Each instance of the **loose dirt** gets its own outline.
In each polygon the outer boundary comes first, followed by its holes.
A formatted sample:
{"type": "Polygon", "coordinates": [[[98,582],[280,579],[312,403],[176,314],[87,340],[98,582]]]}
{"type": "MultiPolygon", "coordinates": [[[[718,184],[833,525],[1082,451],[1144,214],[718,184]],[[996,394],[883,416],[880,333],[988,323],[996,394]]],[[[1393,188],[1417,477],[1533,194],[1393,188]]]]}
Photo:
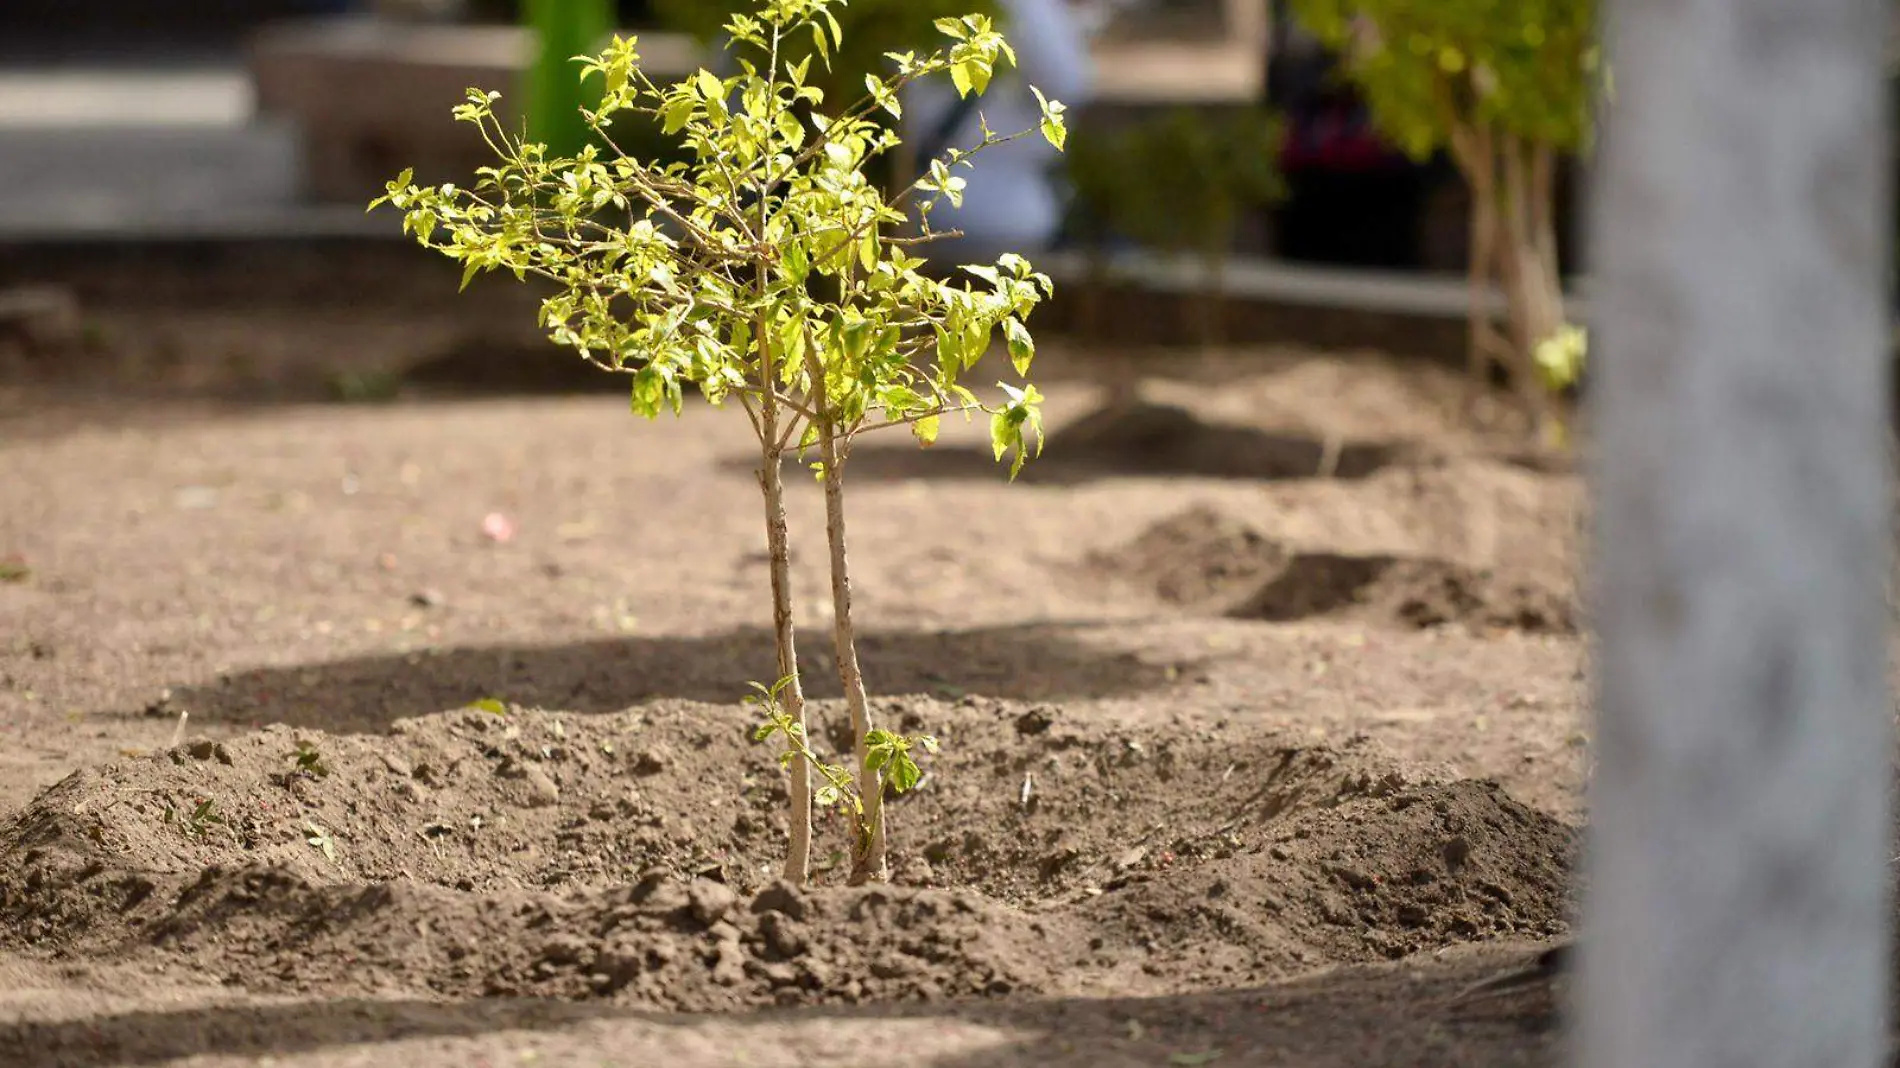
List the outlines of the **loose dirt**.
{"type": "MultiPolygon", "coordinates": [[[[34,1068],[120,1064],[859,1063],[897,1048],[930,1065],[1489,1065],[1554,1063],[1550,989],[1467,1005],[1455,992],[1566,932],[1582,771],[1576,479],[1465,427],[1456,375],[1367,356],[1256,350],[1149,371],[1133,405],[1105,405],[1090,362],[1049,343],[1050,449],[1013,487],[986,457],[981,428],[949,425],[935,450],[867,443],[854,461],[852,515],[863,648],[879,721],[943,740],[919,790],[892,803],[895,886],[840,887],[840,827],[822,825],[816,886],[781,886],[783,775],[736,699],[771,667],[758,513],[742,427],[703,409],[647,425],[609,393],[467,396],[437,357],[468,360],[470,327],[424,309],[398,327],[363,310],[311,320],[302,310],[109,310],[101,350],[137,358],[20,379],[0,401],[0,653],[0,1060],[34,1068]],[[483,533],[490,512],[509,517],[511,537],[483,533]]],[[[840,720],[826,628],[821,499],[799,478],[791,502],[804,667],[823,723],[840,720]]],[[[530,389],[492,360],[483,388],[530,389]]]]}

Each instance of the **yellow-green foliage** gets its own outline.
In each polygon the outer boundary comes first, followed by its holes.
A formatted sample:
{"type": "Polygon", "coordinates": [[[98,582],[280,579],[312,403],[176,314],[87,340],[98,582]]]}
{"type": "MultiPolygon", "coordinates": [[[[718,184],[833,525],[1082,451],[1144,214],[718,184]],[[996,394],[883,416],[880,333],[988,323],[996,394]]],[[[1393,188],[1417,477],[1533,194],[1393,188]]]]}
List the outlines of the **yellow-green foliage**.
{"type": "MultiPolygon", "coordinates": [[[[810,73],[810,81],[834,100],[861,91],[866,74],[884,74],[888,68],[887,52],[928,50],[942,37],[934,24],[940,19],[976,14],[1000,18],[996,0],[851,0],[830,10],[842,32],[843,44],[823,40],[815,34],[782,42],[782,58],[796,62],[824,47],[829,54],[829,63],[816,66],[810,73]]],[[[721,38],[732,15],[755,8],[755,0],[655,0],[654,11],[661,24],[710,44],[721,38]]]]}
{"type": "MultiPolygon", "coordinates": [[[[405,173],[378,199],[404,211],[404,232],[464,265],[464,285],[478,273],[500,270],[553,283],[539,316],[551,339],[606,369],[631,375],[633,410],[650,417],[680,407],[685,387],[694,386],[717,405],[737,396],[758,428],[766,391],[791,414],[778,445],[816,443],[820,414],[847,444],[858,432],[901,424],[928,444],[942,414],[987,412],[997,457],[1013,454],[1012,477],[1026,459],[1025,431],[1040,439],[1036,388],[1000,382],[1001,402],[988,406],[960,382],[1001,330],[1017,375],[1028,373],[1035,345],[1023,320],[1052,291],[1049,280],[1016,254],[964,268],[970,278],[951,283],[919,273],[924,261],[907,251],[905,199],[917,195],[959,203],[963,179],[954,172],[985,147],[1036,131],[987,135],[974,150],[953,150],[891,198],[865,177],[866,165],[901,142],[875,115],[897,115],[901,87],[920,78],[949,77],[960,94],[983,93],[999,63],[1015,63],[1012,49],[985,15],[938,19],[933,28],[948,42],[934,52],[892,54],[884,74],[863,77],[854,102],[830,99],[811,77],[845,40],[831,0],[773,0],[725,23],[738,73],[725,79],[703,69],[673,86],[657,86],[642,72],[635,40],[617,38],[601,55],[580,58],[583,77],[601,79],[605,98],[586,118],[609,147],[559,159],[536,143],[513,140],[492,111],[497,94],[473,89],[454,117],[480,129],[500,161],[478,171],[472,186],[418,186],[405,173]],[[680,162],[644,161],[611,148],[622,118],[642,128],[655,122],[685,150],[680,162]],[[810,44],[815,53],[786,58],[791,41],[810,44]]],[[[1065,135],[1062,104],[1045,100],[1040,133],[1059,147],[1065,135]]]]}
{"type": "Polygon", "coordinates": [[[1377,126],[1411,155],[1422,158],[1449,143],[1455,123],[1484,126],[1565,152],[1582,149],[1589,140],[1591,106],[1600,64],[1594,0],[1289,0],[1293,13],[1321,41],[1344,56],[1346,69],[1364,96],[1377,126]]]}

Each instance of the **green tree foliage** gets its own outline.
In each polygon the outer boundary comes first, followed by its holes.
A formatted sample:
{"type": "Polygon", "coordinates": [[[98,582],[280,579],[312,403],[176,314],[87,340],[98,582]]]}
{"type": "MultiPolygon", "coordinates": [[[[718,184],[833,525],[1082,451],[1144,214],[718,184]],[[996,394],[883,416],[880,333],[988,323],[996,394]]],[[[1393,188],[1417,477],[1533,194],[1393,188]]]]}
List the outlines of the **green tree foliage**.
{"type": "MultiPolygon", "coordinates": [[[[945,414],[986,415],[996,459],[1009,459],[1011,478],[1041,443],[1038,390],[999,380],[994,400],[984,401],[964,383],[1000,334],[1017,378],[1028,374],[1036,347],[1024,320],[1051,291],[1049,279],[1013,253],[962,269],[968,277],[947,281],[925,275],[909,247],[930,238],[927,207],[941,198],[957,203],[972,153],[1038,130],[986,134],[978,146],[933,159],[915,182],[888,198],[864,173],[868,163],[901,143],[875,116],[897,114],[901,88],[921,78],[948,77],[962,94],[981,93],[1014,51],[981,14],[937,20],[942,48],[892,54],[884,74],[865,75],[851,98],[832,98],[810,80],[845,40],[833,0],[769,0],[725,23],[736,73],[724,78],[704,68],[675,85],[657,86],[642,72],[635,40],[617,38],[599,56],[579,57],[583,79],[599,79],[603,102],[584,116],[602,143],[566,158],[512,137],[493,111],[497,94],[473,89],[454,117],[479,129],[500,160],[478,171],[471,186],[419,186],[405,173],[377,200],[402,210],[404,232],[463,265],[463,283],[492,270],[549,284],[539,317],[550,338],[600,368],[630,376],[632,409],[645,417],[681,410],[686,389],[697,389],[714,407],[742,410],[759,444],[779,682],[768,690],[792,737],[805,738],[805,711],[796,657],[781,467],[787,454],[807,458],[825,486],[836,658],[857,741],[858,797],[853,880],[887,879],[881,797],[906,748],[872,727],[855,649],[843,494],[852,447],[865,432],[904,426],[928,446],[945,414]],[[614,146],[621,125],[658,126],[685,150],[681,162],[644,161],[614,146]],[[908,237],[906,200],[921,195],[925,233],[908,237]],[[815,53],[787,59],[788,41],[810,42],[815,53]]],[[[813,759],[794,751],[788,878],[808,877],[813,759]]],[[[1059,146],[1065,135],[1061,104],[1046,100],[1039,133],[1059,146]]]]}
{"type": "Polygon", "coordinates": [[[1602,73],[1594,0],[1290,0],[1292,11],[1315,36],[1340,54],[1381,130],[1417,159],[1445,149],[1458,166],[1472,193],[1471,272],[1471,358],[1473,373],[1482,373],[1494,358],[1504,363],[1537,413],[1548,415],[1550,400],[1536,370],[1534,352],[1565,327],[1554,226],[1556,157],[1589,148],[1593,103],[1602,73]],[[1506,336],[1496,333],[1480,298],[1494,280],[1501,283],[1508,305],[1506,336]]]}
{"type": "Polygon", "coordinates": [[[1205,272],[1205,281],[1192,328],[1204,345],[1222,342],[1225,268],[1231,256],[1236,226],[1244,211],[1272,204],[1285,195],[1284,181],[1272,158],[1283,126],[1277,116],[1261,107],[1214,111],[1183,107],[1116,127],[1092,127],[1079,131],[1064,161],[1083,238],[1091,253],[1093,284],[1101,285],[1107,241],[1117,235],[1169,254],[1197,257],[1205,272]]]}

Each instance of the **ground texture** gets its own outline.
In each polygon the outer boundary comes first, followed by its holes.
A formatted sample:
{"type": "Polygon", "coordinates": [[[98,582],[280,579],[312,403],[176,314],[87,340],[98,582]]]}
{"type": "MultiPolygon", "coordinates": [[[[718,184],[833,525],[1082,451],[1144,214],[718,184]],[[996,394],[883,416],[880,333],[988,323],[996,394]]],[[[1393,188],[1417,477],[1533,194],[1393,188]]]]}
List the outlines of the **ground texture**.
{"type": "MultiPolygon", "coordinates": [[[[933,451],[896,439],[862,445],[849,472],[862,652],[880,722],[943,740],[920,788],[892,805],[893,887],[841,887],[838,827],[822,827],[817,886],[781,885],[783,777],[737,699],[772,666],[760,518],[743,421],[693,405],[679,421],[640,422],[613,392],[472,394],[465,375],[559,353],[470,351],[452,319],[140,310],[105,314],[83,352],[24,368],[0,397],[0,1062],[9,1065],[792,1065],[906,1058],[915,1065],[1544,1065],[1560,1043],[1550,986],[1472,997],[1465,990],[1567,932],[1585,750],[1576,548],[1583,496],[1577,478],[1472,430],[1456,375],[1361,356],[1278,350],[1149,363],[1135,401],[1106,406],[1098,363],[1051,350],[1049,451],[1012,486],[988,460],[978,427],[949,426],[933,451]]],[[[797,478],[791,500],[802,658],[822,721],[838,722],[818,489],[797,478]]]]}

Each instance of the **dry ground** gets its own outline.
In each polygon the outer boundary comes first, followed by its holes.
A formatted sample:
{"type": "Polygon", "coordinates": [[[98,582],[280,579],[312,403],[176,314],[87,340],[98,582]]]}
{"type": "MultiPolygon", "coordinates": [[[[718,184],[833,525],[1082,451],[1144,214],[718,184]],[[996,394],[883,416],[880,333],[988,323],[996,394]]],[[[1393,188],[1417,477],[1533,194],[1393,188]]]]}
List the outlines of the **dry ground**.
{"type": "MultiPolygon", "coordinates": [[[[904,1049],[915,1065],[1495,1065],[1552,1063],[1551,991],[1458,1002],[1456,992],[1564,932],[1585,745],[1574,569],[1581,486],[1465,428],[1455,375],[1358,356],[1275,350],[1170,364],[1147,380],[1137,409],[1104,412],[1089,362],[1050,350],[1050,451],[1012,487],[961,426],[926,454],[899,438],[862,446],[852,471],[852,528],[864,661],[883,716],[946,742],[921,791],[894,809],[898,889],[774,889],[782,789],[769,754],[745,742],[738,696],[771,668],[760,516],[742,421],[695,406],[681,419],[642,423],[614,393],[457,395],[409,364],[460,336],[450,319],[142,311],[107,317],[99,370],[16,375],[0,406],[0,718],[0,1063],[40,1068],[118,1064],[858,1064],[904,1049]],[[405,372],[406,394],[390,404],[323,403],[316,369],[405,372]],[[506,543],[482,531],[497,511],[515,525],[506,543]],[[482,697],[507,702],[508,715],[457,710],[482,697]],[[298,746],[319,754],[324,774],[296,765],[298,746]]],[[[793,494],[794,568],[811,689],[830,696],[820,494],[802,480],[793,494]]]]}

